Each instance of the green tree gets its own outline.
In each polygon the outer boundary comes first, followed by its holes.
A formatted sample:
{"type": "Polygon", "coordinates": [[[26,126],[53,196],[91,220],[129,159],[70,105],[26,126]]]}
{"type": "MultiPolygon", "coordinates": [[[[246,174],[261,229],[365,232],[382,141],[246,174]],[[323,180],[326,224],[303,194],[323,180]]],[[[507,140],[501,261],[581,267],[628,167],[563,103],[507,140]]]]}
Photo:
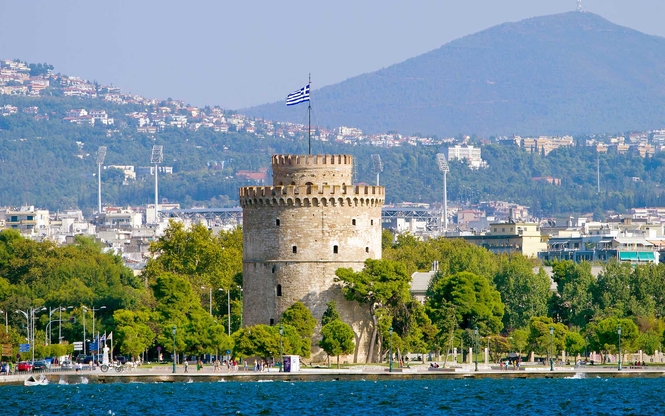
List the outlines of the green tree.
{"type": "Polygon", "coordinates": [[[649,331],[642,333],[640,333],[636,341],[636,348],[644,352],[649,355],[653,355],[657,351],[662,351],[662,339],[661,335],[654,331],[649,331]]]}
{"type": "Polygon", "coordinates": [[[155,338],[155,335],[150,326],[150,313],[146,311],[132,311],[123,309],[115,311],[113,316],[115,340],[121,353],[133,357],[139,357],[148,347],[152,345],[155,338]]]}
{"type": "Polygon", "coordinates": [[[280,322],[293,326],[302,338],[311,338],[317,323],[317,320],[312,315],[310,309],[301,302],[296,302],[284,311],[280,322]]]}
{"type": "Polygon", "coordinates": [[[340,316],[337,310],[336,303],[334,300],[327,302],[327,308],[322,317],[321,322],[322,327],[335,320],[341,320],[340,316]]]}
{"type": "Polygon", "coordinates": [[[355,349],[355,342],[354,344],[355,335],[353,329],[347,324],[339,320],[334,320],[323,326],[321,332],[322,338],[319,343],[319,346],[330,356],[337,356],[337,368],[340,368],[339,356],[343,354],[352,354],[355,349]]]}
{"type": "Polygon", "coordinates": [[[577,354],[584,354],[587,347],[585,339],[579,332],[574,331],[570,331],[566,333],[564,340],[565,350],[567,353],[572,355],[577,354]]]}
{"type": "Polygon", "coordinates": [[[411,296],[409,291],[411,278],[406,272],[404,265],[396,261],[367,259],[362,271],[356,272],[349,268],[341,268],[336,271],[336,280],[342,283],[345,298],[350,301],[355,301],[368,307],[370,315],[373,321],[370,345],[367,358],[368,362],[375,360],[375,346],[379,333],[379,318],[381,314],[392,316],[391,311],[398,309],[405,308],[405,304],[409,301],[411,296]]]}
{"type": "Polygon", "coordinates": [[[525,351],[529,344],[528,337],[529,339],[529,331],[525,329],[516,329],[510,334],[509,338],[510,345],[512,350],[517,352],[521,355],[525,351]]]}
{"type": "Polygon", "coordinates": [[[547,315],[547,304],[551,294],[549,277],[542,268],[534,275],[532,263],[527,258],[520,254],[502,255],[499,261],[499,269],[494,278],[494,282],[505,306],[505,312],[503,318],[505,328],[519,328],[527,325],[531,317],[547,315]]]}
{"type": "Polygon", "coordinates": [[[550,352],[555,356],[565,348],[565,338],[567,331],[565,326],[561,323],[554,323],[552,319],[548,317],[533,317],[530,321],[528,329],[529,333],[527,341],[531,350],[538,354],[547,355],[547,359],[550,360],[550,352]],[[553,334],[550,334],[550,328],[553,328],[553,334]]]}
{"type": "Polygon", "coordinates": [[[631,319],[607,318],[590,325],[586,329],[590,334],[590,348],[599,351],[603,352],[603,361],[605,361],[605,356],[610,353],[617,353],[619,340],[618,329],[620,325],[621,329],[621,344],[622,352],[634,351],[635,347],[635,342],[640,334],[637,326],[631,319]]]}
{"type": "Polygon", "coordinates": [[[593,291],[594,291],[595,280],[591,272],[591,265],[587,262],[577,264],[571,261],[561,261],[553,263],[553,278],[557,285],[557,294],[552,297],[554,307],[550,314],[566,324],[581,327],[585,326],[591,319],[594,313],[593,291]]]}
{"type": "MultiPolygon", "coordinates": [[[[462,272],[438,279],[428,290],[428,298],[427,302],[428,310],[435,311],[443,305],[451,304],[454,310],[456,321],[461,329],[472,329],[477,325],[482,335],[498,334],[503,325],[502,320],[504,312],[504,307],[499,292],[491,286],[486,278],[469,272],[462,272]]],[[[435,319],[434,324],[440,325],[435,319]]]]}

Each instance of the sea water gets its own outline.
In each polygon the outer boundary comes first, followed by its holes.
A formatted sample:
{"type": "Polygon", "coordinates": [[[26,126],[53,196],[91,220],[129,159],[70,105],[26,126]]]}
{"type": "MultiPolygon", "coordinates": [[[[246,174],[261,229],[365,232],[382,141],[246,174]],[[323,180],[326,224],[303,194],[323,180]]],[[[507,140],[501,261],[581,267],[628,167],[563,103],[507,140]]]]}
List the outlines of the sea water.
{"type": "Polygon", "coordinates": [[[570,378],[566,379],[466,379],[444,380],[289,382],[278,381],[270,383],[249,382],[139,383],[87,384],[51,384],[47,386],[0,386],[0,415],[299,415],[429,415],[433,414],[492,415],[665,415],[665,379],[654,378],[618,379],[590,378],[570,378]]]}

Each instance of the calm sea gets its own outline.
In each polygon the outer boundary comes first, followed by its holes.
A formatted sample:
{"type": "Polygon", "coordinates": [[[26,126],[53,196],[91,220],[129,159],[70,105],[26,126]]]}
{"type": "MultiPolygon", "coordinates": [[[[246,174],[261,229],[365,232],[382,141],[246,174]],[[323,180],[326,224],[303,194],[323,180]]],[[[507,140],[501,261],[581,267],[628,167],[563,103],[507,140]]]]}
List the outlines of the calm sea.
{"type": "Polygon", "coordinates": [[[665,415],[665,379],[574,379],[384,381],[276,382],[239,382],[195,383],[50,385],[32,387],[0,386],[0,415],[291,415],[428,415],[433,414],[494,415],[665,415]]]}

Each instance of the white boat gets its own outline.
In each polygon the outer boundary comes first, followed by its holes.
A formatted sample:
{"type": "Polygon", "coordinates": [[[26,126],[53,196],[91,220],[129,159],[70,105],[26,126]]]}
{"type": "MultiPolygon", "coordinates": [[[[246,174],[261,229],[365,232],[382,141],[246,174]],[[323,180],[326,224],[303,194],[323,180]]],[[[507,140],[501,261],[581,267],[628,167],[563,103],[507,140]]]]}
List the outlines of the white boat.
{"type": "Polygon", "coordinates": [[[39,378],[40,379],[35,379],[35,377],[31,375],[29,378],[24,381],[24,385],[27,386],[47,385],[49,382],[45,375],[42,374],[39,378]]]}

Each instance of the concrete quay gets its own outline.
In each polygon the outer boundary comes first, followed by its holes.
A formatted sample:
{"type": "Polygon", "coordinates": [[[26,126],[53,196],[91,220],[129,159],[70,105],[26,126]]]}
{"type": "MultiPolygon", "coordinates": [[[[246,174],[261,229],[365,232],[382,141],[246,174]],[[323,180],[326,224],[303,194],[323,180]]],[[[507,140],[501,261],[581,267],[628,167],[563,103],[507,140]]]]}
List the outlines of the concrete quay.
{"type": "MultiPolygon", "coordinates": [[[[243,371],[231,372],[226,371],[214,372],[211,367],[206,367],[198,372],[191,366],[186,374],[183,367],[179,366],[176,373],[172,373],[172,367],[155,367],[122,372],[109,371],[105,373],[98,369],[82,371],[47,372],[35,374],[35,379],[44,374],[51,384],[80,384],[135,383],[212,382],[313,381],[394,380],[472,379],[590,378],[629,378],[646,377],[650,378],[665,377],[665,367],[639,368],[625,368],[620,371],[615,367],[557,367],[552,371],[545,367],[528,367],[518,370],[496,370],[487,368],[476,371],[469,367],[438,369],[434,370],[424,366],[409,368],[395,368],[390,373],[386,367],[371,366],[342,369],[312,368],[302,369],[298,372],[280,373],[275,367],[268,372],[243,371]]],[[[31,373],[0,376],[0,385],[22,385],[31,373]]]]}

